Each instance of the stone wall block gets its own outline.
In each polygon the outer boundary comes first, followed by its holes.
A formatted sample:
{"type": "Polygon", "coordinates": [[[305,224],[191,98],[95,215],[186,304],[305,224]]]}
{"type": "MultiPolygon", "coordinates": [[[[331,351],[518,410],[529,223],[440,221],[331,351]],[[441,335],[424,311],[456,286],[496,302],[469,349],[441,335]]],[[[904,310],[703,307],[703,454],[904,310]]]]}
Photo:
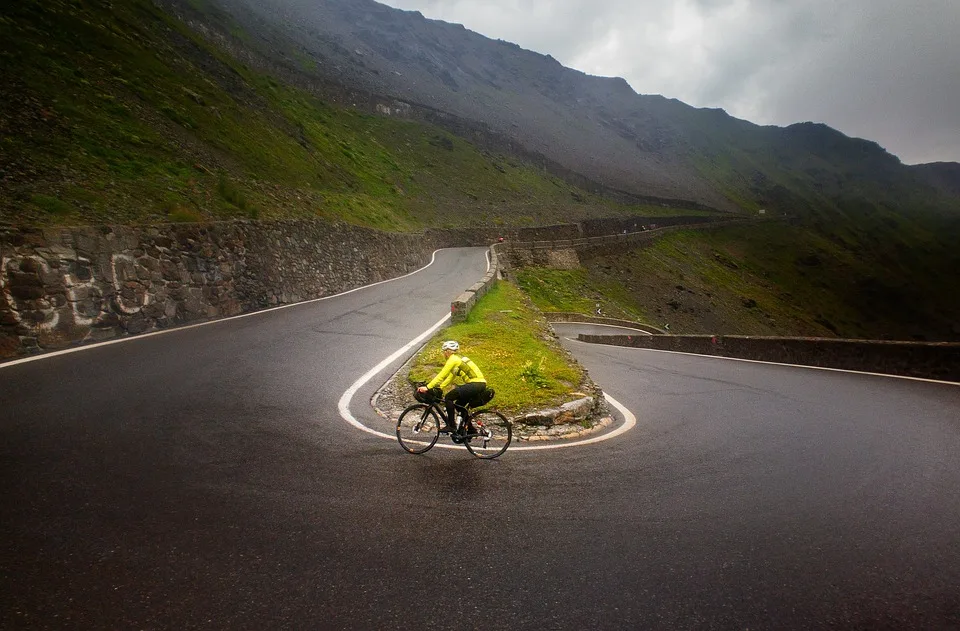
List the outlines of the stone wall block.
{"type": "Polygon", "coordinates": [[[99,317],[103,309],[103,299],[98,290],[91,288],[88,296],[81,300],[73,301],[72,307],[80,316],[93,319],[99,317]]]}
{"type": "Polygon", "coordinates": [[[155,321],[164,317],[164,304],[156,301],[152,299],[148,299],[147,303],[141,310],[141,314],[147,319],[155,321]]]}
{"type": "Polygon", "coordinates": [[[79,256],[91,258],[97,250],[95,236],[84,231],[78,231],[73,234],[73,238],[76,250],[79,256]]]}
{"type": "Polygon", "coordinates": [[[189,317],[196,317],[204,313],[203,299],[202,290],[200,289],[191,287],[186,290],[186,295],[183,303],[184,309],[189,317]]]}
{"type": "Polygon", "coordinates": [[[153,272],[149,269],[138,263],[134,267],[136,275],[137,280],[149,282],[153,276],[153,272]]]}
{"type": "Polygon", "coordinates": [[[150,324],[146,317],[141,313],[137,313],[123,319],[123,326],[128,334],[138,334],[149,330],[150,324]]]}
{"type": "Polygon", "coordinates": [[[121,320],[119,315],[114,312],[107,311],[100,313],[95,322],[92,323],[91,328],[94,329],[109,329],[115,332],[114,334],[121,329],[121,320]]]}
{"type": "Polygon", "coordinates": [[[123,227],[117,229],[117,244],[116,246],[119,251],[125,251],[136,250],[140,244],[139,232],[132,228],[123,227]]]}
{"type": "Polygon", "coordinates": [[[161,270],[159,258],[147,254],[137,258],[137,264],[150,272],[156,272],[161,270]]]}
{"type": "Polygon", "coordinates": [[[39,271],[36,267],[36,262],[29,260],[30,266],[21,265],[19,269],[25,271],[15,271],[7,273],[7,280],[8,286],[13,288],[20,287],[29,287],[34,286],[39,287],[43,287],[44,283],[40,276],[39,271]]]}
{"type": "Polygon", "coordinates": [[[65,283],[69,288],[76,284],[85,284],[93,279],[93,274],[91,268],[91,262],[82,260],[70,260],[60,270],[67,276],[65,283]]]}
{"type": "Polygon", "coordinates": [[[13,298],[26,301],[41,299],[46,293],[42,284],[38,278],[36,284],[15,284],[11,283],[9,287],[9,293],[13,298]]]}
{"type": "Polygon", "coordinates": [[[179,267],[175,261],[168,259],[162,259],[159,264],[163,280],[168,281],[180,281],[180,271],[179,267]]]}
{"type": "Polygon", "coordinates": [[[50,308],[57,309],[67,306],[68,302],[67,296],[65,292],[57,292],[59,293],[47,294],[46,302],[50,305],[50,308]]]}

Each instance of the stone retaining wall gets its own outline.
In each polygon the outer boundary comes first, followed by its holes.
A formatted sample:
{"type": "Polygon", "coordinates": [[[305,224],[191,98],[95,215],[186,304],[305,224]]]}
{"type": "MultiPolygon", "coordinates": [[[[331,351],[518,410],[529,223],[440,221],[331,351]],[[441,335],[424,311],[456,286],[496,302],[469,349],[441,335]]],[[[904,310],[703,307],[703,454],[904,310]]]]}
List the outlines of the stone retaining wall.
{"type": "Polygon", "coordinates": [[[581,233],[594,232],[602,227],[611,228],[624,225],[623,231],[610,232],[604,235],[566,237],[561,234],[546,233],[533,240],[507,240],[502,263],[508,276],[512,269],[528,266],[555,267],[568,268],[573,263],[599,256],[623,253],[645,247],[670,232],[687,228],[695,228],[699,230],[711,230],[737,223],[753,222],[758,220],[702,217],[664,217],[645,225],[629,219],[613,219],[595,222],[590,229],[582,227],[581,233]],[[645,230],[632,231],[635,223],[645,230]]]}
{"type": "Polygon", "coordinates": [[[814,338],[689,335],[667,335],[607,336],[581,335],[577,338],[585,342],[642,348],[646,348],[783,363],[843,369],[960,382],[960,343],[859,340],[814,338]]]}
{"type": "MultiPolygon", "coordinates": [[[[503,230],[499,228],[432,229],[420,234],[397,234],[315,219],[268,221],[240,221],[142,226],[100,226],[36,229],[0,228],[0,360],[207,320],[327,296],[408,273],[425,265],[436,248],[487,245],[505,239],[492,253],[491,272],[453,301],[451,308],[454,321],[463,319],[504,268],[506,249],[517,243],[554,243],[558,240],[583,241],[584,225],[572,224],[503,230]]],[[[626,244],[625,234],[584,240],[589,248],[626,244]]],[[[660,220],[684,223],[698,218],[674,217],[660,220]]],[[[630,242],[656,236],[639,233],[630,242]]],[[[598,223],[585,231],[594,231],[607,224],[598,223]]]]}
{"type": "Polygon", "coordinates": [[[642,232],[645,227],[649,230],[672,226],[700,225],[717,222],[726,222],[736,217],[710,216],[638,216],[616,217],[584,220],[580,223],[583,237],[593,237],[629,233],[642,232]]]}
{"type": "Polygon", "coordinates": [[[385,233],[355,226],[307,219],[269,222],[227,222],[129,227],[111,226],[25,230],[0,228],[0,359],[165,328],[331,295],[414,271],[429,262],[432,251],[460,237],[435,230],[419,235],[385,233]]]}

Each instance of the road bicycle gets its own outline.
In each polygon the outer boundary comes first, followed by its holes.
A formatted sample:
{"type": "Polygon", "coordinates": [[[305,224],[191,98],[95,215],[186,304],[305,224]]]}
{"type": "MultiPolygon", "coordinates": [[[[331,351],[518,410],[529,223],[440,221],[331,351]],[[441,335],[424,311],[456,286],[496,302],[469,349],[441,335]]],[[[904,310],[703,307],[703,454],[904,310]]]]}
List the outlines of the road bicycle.
{"type": "MultiPolygon", "coordinates": [[[[479,406],[455,404],[455,417],[462,419],[456,430],[449,434],[455,444],[463,444],[472,455],[482,459],[494,459],[505,452],[512,440],[512,424],[506,417],[497,411],[482,407],[489,403],[489,398],[479,406]]],[[[422,394],[416,391],[415,385],[414,396],[419,402],[408,407],[401,413],[396,425],[396,435],[402,448],[411,454],[423,454],[433,447],[439,438],[442,421],[447,416],[437,388],[422,394]]]]}

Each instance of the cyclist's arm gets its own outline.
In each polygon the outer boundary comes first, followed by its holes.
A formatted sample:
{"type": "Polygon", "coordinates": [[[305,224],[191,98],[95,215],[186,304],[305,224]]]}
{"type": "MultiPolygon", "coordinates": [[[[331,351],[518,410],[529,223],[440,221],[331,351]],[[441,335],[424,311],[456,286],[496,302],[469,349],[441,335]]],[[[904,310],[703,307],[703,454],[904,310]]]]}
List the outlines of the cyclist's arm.
{"type": "Polygon", "coordinates": [[[440,372],[427,384],[427,390],[437,386],[444,387],[452,381],[454,375],[453,373],[454,367],[459,363],[459,358],[455,355],[451,355],[447,360],[440,372]]]}

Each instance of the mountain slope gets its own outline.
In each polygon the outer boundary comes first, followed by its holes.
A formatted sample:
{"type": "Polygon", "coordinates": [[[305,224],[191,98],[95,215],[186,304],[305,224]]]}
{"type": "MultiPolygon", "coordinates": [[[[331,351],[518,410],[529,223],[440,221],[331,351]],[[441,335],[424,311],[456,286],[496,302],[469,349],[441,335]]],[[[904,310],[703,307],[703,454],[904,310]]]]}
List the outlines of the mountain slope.
{"type": "MultiPolygon", "coordinates": [[[[430,123],[369,115],[319,99],[317,86],[299,87],[244,63],[245,50],[210,41],[210,31],[196,31],[147,0],[77,3],[64,0],[26,0],[4,4],[0,16],[0,127],[0,221],[16,224],[135,222],[317,215],[391,229],[410,229],[433,225],[492,224],[525,225],[648,210],[626,206],[593,195],[543,172],[540,165],[509,154],[485,150],[430,123]]],[[[204,15],[241,38],[244,33],[224,12],[204,15]]]]}
{"type": "Polygon", "coordinates": [[[943,205],[942,193],[873,142],[851,139],[823,125],[806,124],[784,128],[759,126],[731,117],[721,110],[699,109],[660,96],[636,94],[623,79],[594,77],[562,66],[554,59],[499,40],[492,40],[453,24],[426,19],[418,13],[393,9],[369,0],[206,0],[166,0],[168,5],[209,25],[211,12],[225,10],[244,32],[243,46],[293,73],[303,74],[432,107],[467,120],[476,121],[571,170],[603,184],[639,195],[691,200],[725,210],[755,209],[776,205],[790,211],[834,204],[851,189],[887,203],[910,204],[917,198],[943,205]]]}
{"type": "Polygon", "coordinates": [[[929,183],[940,190],[946,195],[960,198],[960,163],[950,162],[937,162],[927,164],[915,165],[910,167],[913,171],[923,178],[929,183]]]}

